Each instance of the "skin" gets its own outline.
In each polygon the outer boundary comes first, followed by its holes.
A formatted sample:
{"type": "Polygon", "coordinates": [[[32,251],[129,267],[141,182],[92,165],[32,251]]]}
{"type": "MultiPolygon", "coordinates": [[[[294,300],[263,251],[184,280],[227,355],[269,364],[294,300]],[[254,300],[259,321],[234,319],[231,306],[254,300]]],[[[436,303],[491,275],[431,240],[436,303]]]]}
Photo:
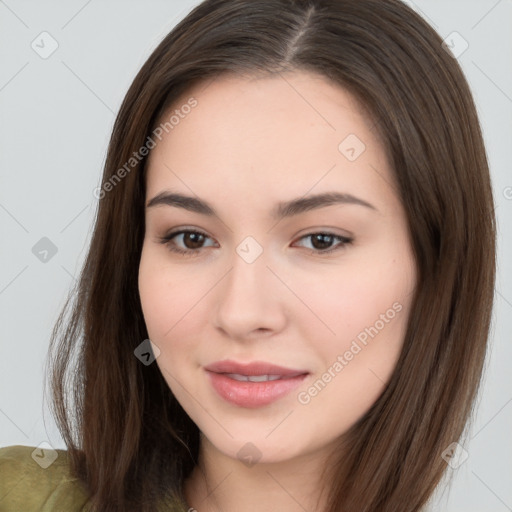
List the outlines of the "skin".
{"type": "Polygon", "coordinates": [[[151,150],[148,165],[146,202],[164,190],[202,198],[214,207],[218,215],[208,216],[165,204],[146,208],[146,230],[139,272],[139,292],[149,337],[161,352],[155,361],[172,391],[202,432],[200,462],[184,486],[189,505],[200,511],[272,511],[321,510],[325,497],[321,492],[320,473],[339,438],[366,413],[383,391],[395,367],[401,349],[416,279],[416,271],[405,217],[384,148],[372,130],[373,125],[349,93],[321,76],[299,71],[266,78],[223,76],[208,84],[198,84],[175,103],[177,109],[193,95],[199,104],[151,150]],[[300,387],[270,405],[254,409],[235,406],[223,400],[212,387],[203,366],[225,358],[240,362],[263,361],[311,372],[300,387]],[[278,202],[330,191],[349,193],[373,205],[375,209],[355,204],[332,204],[277,221],[270,214],[278,202]],[[385,315],[384,325],[348,362],[344,355],[365,329],[375,325],[385,315]],[[254,238],[264,252],[249,264],[235,250],[248,235],[254,238]],[[352,162],[338,146],[351,133],[365,144],[365,150],[352,162]],[[177,228],[193,228],[207,235],[200,241],[177,235],[167,246],[159,240],[177,228]],[[261,457],[255,465],[246,465],[236,454],[250,441],[261,457]],[[330,369],[331,380],[305,404],[298,400],[330,369]],[[324,232],[335,235],[322,246],[305,235],[324,232]],[[191,257],[171,252],[170,245],[197,252],[191,257]],[[346,363],[340,372],[332,368],[340,355],[346,363]],[[354,238],[351,244],[342,246],[336,235],[354,238]],[[339,249],[322,255],[323,247],[339,249]]]}

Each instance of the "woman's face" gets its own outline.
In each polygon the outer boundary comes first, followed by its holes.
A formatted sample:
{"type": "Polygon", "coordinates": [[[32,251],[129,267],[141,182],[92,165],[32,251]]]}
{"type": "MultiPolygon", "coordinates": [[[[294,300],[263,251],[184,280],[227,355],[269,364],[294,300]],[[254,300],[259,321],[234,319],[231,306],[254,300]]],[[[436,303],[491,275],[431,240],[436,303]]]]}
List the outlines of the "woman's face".
{"type": "Polygon", "coordinates": [[[155,362],[177,399],[214,449],[246,463],[282,461],[305,455],[328,453],[333,442],[367,412],[385,388],[400,353],[417,276],[404,213],[385,152],[351,94],[317,75],[296,71],[279,77],[251,79],[225,76],[192,89],[174,105],[174,117],[149,155],[146,204],[146,229],[139,274],[139,292],[149,336],[160,352],[155,362]]]}

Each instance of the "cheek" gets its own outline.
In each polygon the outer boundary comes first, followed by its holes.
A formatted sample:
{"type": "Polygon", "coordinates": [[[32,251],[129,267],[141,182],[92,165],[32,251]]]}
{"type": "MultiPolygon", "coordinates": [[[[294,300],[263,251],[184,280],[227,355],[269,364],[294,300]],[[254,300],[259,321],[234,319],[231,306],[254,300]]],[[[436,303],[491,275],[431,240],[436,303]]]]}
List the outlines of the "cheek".
{"type": "MultiPolygon", "coordinates": [[[[314,349],[318,363],[314,382],[310,382],[308,389],[304,389],[299,401],[309,413],[314,410],[319,414],[330,409],[333,422],[346,430],[369,409],[383,391],[393,372],[401,351],[410,308],[411,292],[414,286],[414,264],[412,258],[399,258],[393,253],[382,248],[378,253],[380,257],[358,254],[358,258],[350,261],[339,272],[332,272],[332,279],[323,281],[324,289],[311,288],[308,298],[312,310],[318,311],[329,330],[315,319],[315,330],[311,319],[308,330],[308,339],[316,340],[314,349]]],[[[326,428],[325,435],[330,435],[326,428]]]]}
{"type": "Polygon", "coordinates": [[[410,273],[403,265],[399,268],[391,259],[389,264],[370,265],[362,259],[355,265],[347,265],[335,272],[330,273],[329,279],[322,279],[322,286],[308,284],[297,289],[297,294],[306,298],[305,303],[313,314],[303,316],[308,327],[308,338],[313,339],[323,338],[324,342],[318,344],[318,348],[325,353],[342,352],[349,349],[352,341],[357,339],[363,344],[368,340],[379,339],[388,341],[395,340],[401,341],[402,324],[407,320],[407,306],[411,289],[410,273]]]}
{"type": "Polygon", "coordinates": [[[156,362],[168,384],[178,398],[187,398],[181,396],[179,382],[189,381],[188,373],[192,367],[197,367],[197,353],[204,335],[202,331],[204,327],[208,309],[211,305],[208,301],[208,293],[219,278],[211,273],[203,278],[198,278],[198,272],[181,272],[167,262],[162,255],[151,250],[142,253],[139,271],[139,292],[144,319],[150,340],[161,350],[156,362]]]}
{"type": "Polygon", "coordinates": [[[347,429],[366,413],[382,392],[393,372],[402,348],[409,311],[410,292],[407,274],[391,266],[385,274],[382,268],[360,273],[349,272],[330,282],[323,293],[309,294],[311,309],[325,314],[322,318],[335,335],[314,318],[309,323],[308,338],[314,341],[314,355],[318,356],[314,379],[303,388],[298,398],[306,418],[319,417],[329,411],[331,425],[322,425],[319,429],[327,438],[347,429]],[[385,279],[385,283],[380,284],[378,279],[385,279]]]}
{"type": "Polygon", "coordinates": [[[165,274],[151,269],[150,265],[146,263],[142,260],[139,272],[139,291],[142,309],[149,336],[156,343],[162,340],[165,334],[172,326],[175,321],[175,314],[177,303],[175,294],[169,293],[169,289],[166,282],[165,274]]]}
{"type": "Polygon", "coordinates": [[[158,341],[162,342],[173,337],[176,330],[184,320],[188,321],[194,316],[189,313],[199,301],[207,288],[207,284],[201,282],[174,270],[163,259],[161,255],[151,250],[143,250],[139,270],[138,284],[141,304],[148,333],[153,341],[158,341]]]}
{"type": "Polygon", "coordinates": [[[171,281],[169,270],[159,262],[157,257],[149,251],[143,252],[139,269],[139,292],[142,310],[149,338],[159,349],[160,353],[155,362],[168,385],[178,399],[185,399],[180,394],[180,387],[178,383],[182,380],[180,369],[190,350],[189,339],[179,337],[180,332],[193,316],[186,316],[186,307],[193,297],[193,290],[189,287],[185,287],[182,294],[179,285],[176,281],[176,275],[171,281]],[[186,340],[188,343],[180,343],[180,339],[186,340]]]}

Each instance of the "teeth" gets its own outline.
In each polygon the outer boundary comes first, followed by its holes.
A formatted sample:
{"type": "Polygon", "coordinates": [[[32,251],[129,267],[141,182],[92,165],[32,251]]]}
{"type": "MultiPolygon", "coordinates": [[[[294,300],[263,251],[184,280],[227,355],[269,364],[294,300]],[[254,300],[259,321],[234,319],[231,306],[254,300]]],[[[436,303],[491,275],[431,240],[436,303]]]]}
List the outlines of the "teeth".
{"type": "Polygon", "coordinates": [[[278,375],[267,375],[249,376],[238,374],[224,374],[228,377],[238,381],[262,382],[278,380],[282,377],[278,375]]]}
{"type": "Polygon", "coordinates": [[[226,376],[235,380],[242,381],[248,381],[248,377],[243,375],[237,374],[225,374],[226,376]]]}

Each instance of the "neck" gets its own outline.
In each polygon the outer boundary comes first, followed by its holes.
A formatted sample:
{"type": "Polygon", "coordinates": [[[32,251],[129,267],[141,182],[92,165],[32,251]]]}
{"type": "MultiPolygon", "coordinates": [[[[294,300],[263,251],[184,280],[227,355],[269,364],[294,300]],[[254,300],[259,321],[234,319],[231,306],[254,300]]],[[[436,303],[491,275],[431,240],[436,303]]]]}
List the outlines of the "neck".
{"type": "Polygon", "coordinates": [[[201,440],[198,464],[184,483],[184,490],[188,505],[198,512],[251,512],[262,511],[297,512],[325,510],[326,489],[321,484],[326,482],[322,477],[322,472],[326,466],[327,453],[332,452],[332,446],[323,454],[302,455],[285,461],[268,463],[259,462],[251,466],[239,460],[227,456],[218,450],[202,436],[201,440]]]}

